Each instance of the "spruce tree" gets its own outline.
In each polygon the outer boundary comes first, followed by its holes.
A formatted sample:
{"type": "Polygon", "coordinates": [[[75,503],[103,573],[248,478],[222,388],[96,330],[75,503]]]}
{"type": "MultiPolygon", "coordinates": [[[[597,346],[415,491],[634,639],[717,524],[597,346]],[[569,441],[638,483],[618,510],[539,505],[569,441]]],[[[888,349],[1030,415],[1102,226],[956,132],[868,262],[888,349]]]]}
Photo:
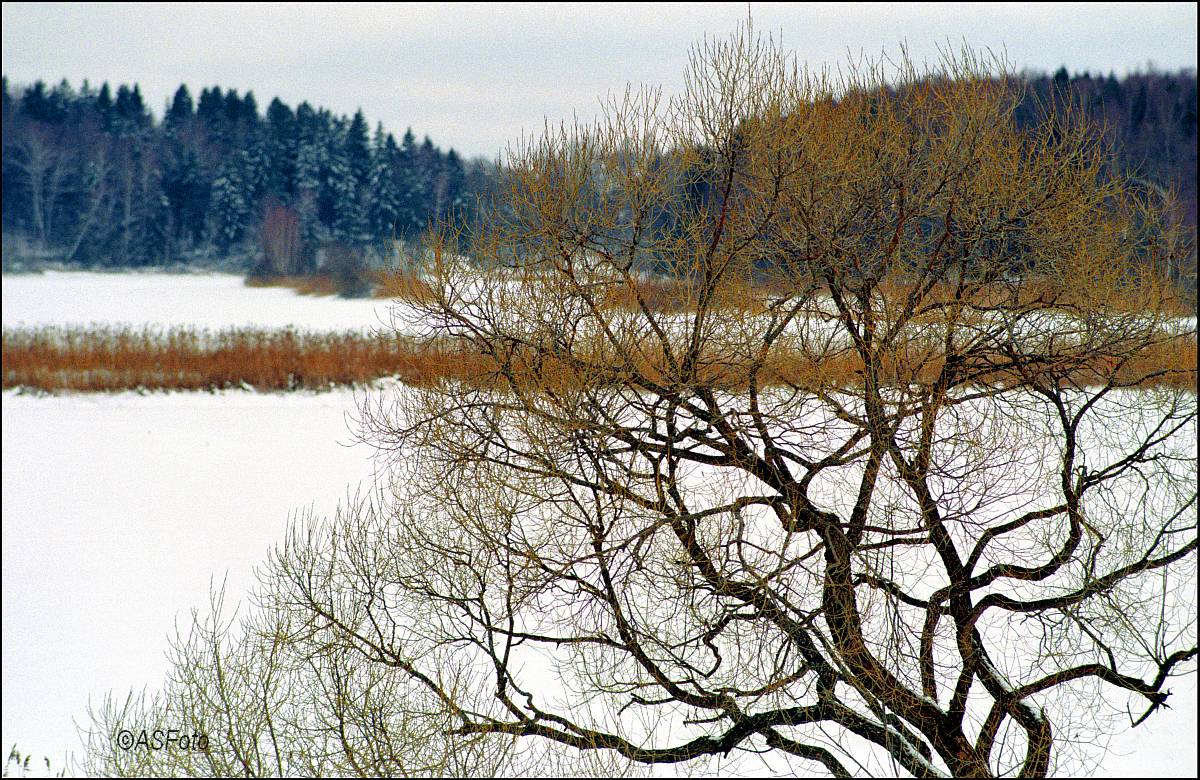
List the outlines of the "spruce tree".
{"type": "Polygon", "coordinates": [[[175,229],[176,238],[188,245],[196,245],[202,242],[205,236],[205,225],[211,194],[211,185],[205,178],[195,149],[177,144],[168,155],[162,177],[162,188],[175,229]]]}
{"type": "Polygon", "coordinates": [[[171,104],[164,117],[164,129],[169,133],[176,131],[187,123],[193,117],[194,111],[193,101],[186,84],[181,84],[174,94],[171,104]]]}
{"type": "Polygon", "coordinates": [[[381,123],[376,130],[374,139],[371,170],[368,185],[369,190],[372,194],[370,218],[370,229],[376,241],[385,241],[392,238],[400,232],[399,224],[403,206],[403,200],[397,177],[399,170],[400,151],[392,135],[384,133],[381,123]]]}
{"type": "Polygon", "coordinates": [[[34,120],[44,122],[48,121],[50,112],[49,99],[44,81],[38,80],[26,90],[21,100],[21,114],[34,120]]]}
{"type": "Polygon", "coordinates": [[[1147,114],[1148,94],[1146,84],[1143,82],[1140,86],[1132,105],[1130,113],[1130,126],[1135,133],[1139,130],[1147,114]]]}
{"type": "Polygon", "coordinates": [[[217,246],[226,254],[232,247],[243,239],[250,220],[250,203],[248,195],[248,184],[245,177],[245,161],[243,153],[232,158],[223,168],[221,173],[213,183],[213,208],[215,213],[216,227],[215,235],[217,246]]]}
{"type": "Polygon", "coordinates": [[[121,85],[118,90],[114,108],[116,127],[118,134],[128,136],[137,135],[150,126],[152,120],[142,98],[139,85],[135,84],[132,89],[125,85],[121,85]]]}
{"type": "Polygon", "coordinates": [[[227,141],[228,135],[224,112],[224,98],[219,87],[215,87],[202,89],[197,103],[196,114],[197,119],[207,138],[216,144],[223,146],[227,141]]]}
{"type": "Polygon", "coordinates": [[[397,176],[397,184],[400,191],[401,212],[399,222],[401,232],[407,236],[417,234],[424,226],[426,208],[424,204],[425,193],[420,168],[419,152],[412,129],[408,128],[403,137],[400,148],[397,176]]]}
{"type": "Polygon", "coordinates": [[[322,186],[322,172],[325,167],[325,159],[327,152],[321,132],[319,116],[307,102],[302,102],[296,110],[297,142],[295,173],[295,207],[300,219],[301,232],[303,240],[310,241],[320,238],[323,232],[320,217],[319,203],[322,186]]]}
{"type": "MultiPolygon", "coordinates": [[[[330,217],[328,221],[334,238],[347,243],[361,243],[366,237],[367,221],[361,191],[351,162],[351,150],[348,141],[332,144],[324,175],[324,206],[328,211],[330,217]]],[[[338,134],[345,138],[348,129],[343,126],[338,134]]],[[[338,124],[346,124],[340,120],[338,124]]]]}
{"type": "Polygon", "coordinates": [[[346,162],[355,187],[362,187],[367,184],[370,176],[371,162],[371,153],[368,137],[368,127],[363,113],[360,108],[355,114],[346,131],[343,148],[346,162]]]}
{"type": "Polygon", "coordinates": [[[52,124],[60,124],[68,120],[76,99],[76,93],[67,80],[63,78],[50,92],[47,99],[47,114],[46,121],[52,124]]]}
{"type": "Polygon", "coordinates": [[[467,205],[465,168],[459,155],[452,148],[447,154],[443,166],[445,181],[444,203],[441,212],[459,212],[467,205]]]}
{"type": "Polygon", "coordinates": [[[95,110],[100,118],[102,128],[107,132],[113,132],[114,114],[114,105],[109,84],[104,82],[97,96],[95,103],[95,110]]]}
{"type": "Polygon", "coordinates": [[[266,146],[269,173],[268,189],[283,202],[287,203],[295,193],[296,185],[297,124],[294,114],[286,104],[276,98],[269,104],[266,115],[266,146]]]}

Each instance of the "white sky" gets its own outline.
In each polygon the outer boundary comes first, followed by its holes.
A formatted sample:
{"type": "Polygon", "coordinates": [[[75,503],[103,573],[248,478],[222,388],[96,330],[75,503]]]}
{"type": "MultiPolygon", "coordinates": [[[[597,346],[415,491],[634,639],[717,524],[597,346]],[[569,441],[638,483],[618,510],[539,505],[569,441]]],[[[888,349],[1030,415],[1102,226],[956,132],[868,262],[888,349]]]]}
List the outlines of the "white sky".
{"type": "MultiPolygon", "coordinates": [[[[591,118],[601,96],[632,84],[662,84],[668,95],[680,84],[689,46],[705,36],[726,37],[746,15],[747,4],[420,4],[256,5],[74,4],[4,3],[2,65],[11,85],[45,81],[137,83],[157,114],[180,83],[187,83],[195,98],[203,85],[254,91],[261,110],[277,95],[294,108],[302,99],[344,114],[361,107],[368,118],[400,136],[406,126],[468,156],[492,156],[525,131],[540,131],[545,119],[591,118]]],[[[811,65],[844,63],[849,55],[895,53],[903,40],[917,60],[936,56],[936,45],[963,43],[1000,50],[1019,68],[1123,73],[1152,64],[1166,70],[1197,67],[1197,7],[1194,3],[751,4],[756,28],[781,36],[785,46],[811,65]]]]}

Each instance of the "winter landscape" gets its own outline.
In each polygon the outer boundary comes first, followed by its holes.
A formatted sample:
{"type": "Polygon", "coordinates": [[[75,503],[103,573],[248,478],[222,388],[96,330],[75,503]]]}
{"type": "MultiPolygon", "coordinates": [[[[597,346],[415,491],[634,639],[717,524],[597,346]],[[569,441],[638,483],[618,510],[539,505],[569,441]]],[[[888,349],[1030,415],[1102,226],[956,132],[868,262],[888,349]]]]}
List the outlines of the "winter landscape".
{"type": "MultiPolygon", "coordinates": [[[[14,72],[6,5],[4,119],[2,735],[6,776],[320,775],[1001,776],[1195,777],[1198,771],[1195,174],[1195,53],[1175,71],[1041,76],[971,47],[827,73],[794,67],[790,48],[765,35],[758,8],[693,49],[677,96],[629,92],[595,120],[540,130],[493,161],[392,135],[363,117],[275,99],[261,116],[250,91],[178,88],[156,115],[137,88],[34,84],[14,72]]],[[[1195,10],[1178,7],[1169,22],[1194,29],[1195,10]]],[[[530,31],[545,11],[511,9],[530,31]]]]}
{"type": "MultiPolygon", "coordinates": [[[[3,397],[3,578],[3,741],[62,768],[65,753],[78,751],[79,727],[88,728],[87,704],[157,686],[169,669],[165,657],[175,626],[186,623],[192,610],[207,607],[212,585],[224,585],[229,600],[244,598],[254,580],[253,572],[285,532],[288,519],[304,512],[327,516],[350,495],[371,489],[378,471],[373,449],[355,441],[357,400],[372,390],[339,389],[326,392],[267,393],[239,390],[193,393],[136,393],[49,396],[6,390],[3,397]],[[46,480],[47,473],[63,473],[63,482],[46,480]]],[[[3,277],[4,327],[91,323],[220,328],[244,325],[333,329],[377,327],[387,308],[375,302],[303,297],[286,290],[245,288],[241,278],[228,275],[52,273],[3,277]]],[[[1197,694],[1194,676],[1173,682],[1173,710],[1092,749],[1101,777],[1194,775],[1197,694]]]]}

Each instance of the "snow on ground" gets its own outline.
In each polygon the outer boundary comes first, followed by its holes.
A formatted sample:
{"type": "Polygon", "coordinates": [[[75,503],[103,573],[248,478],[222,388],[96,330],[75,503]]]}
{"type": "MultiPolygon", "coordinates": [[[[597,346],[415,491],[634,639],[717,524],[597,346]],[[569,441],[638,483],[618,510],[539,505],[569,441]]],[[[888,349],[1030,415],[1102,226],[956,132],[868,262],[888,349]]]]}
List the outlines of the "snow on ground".
{"type": "Polygon", "coordinates": [[[176,621],[186,626],[192,607],[207,610],[210,579],[228,578],[231,604],[241,599],[253,582],[252,570],[282,536],[290,513],[309,508],[327,515],[349,491],[372,484],[373,468],[369,447],[347,445],[351,438],[345,415],[355,409],[350,390],[317,394],[260,394],[240,392],[206,393],[31,396],[3,395],[3,611],[2,744],[62,766],[63,751],[79,744],[74,723],[86,725],[88,698],[97,704],[105,693],[160,688],[167,668],[164,655],[176,621]]]}
{"type": "Polygon", "coordinates": [[[390,301],[378,299],[345,300],[334,296],[302,296],[288,288],[254,288],[245,286],[243,277],[226,274],[130,274],[74,272],[47,272],[42,274],[2,275],[2,327],[93,324],[164,327],[184,326],[212,329],[249,326],[260,327],[294,326],[314,330],[377,329],[390,323],[390,301]]]}

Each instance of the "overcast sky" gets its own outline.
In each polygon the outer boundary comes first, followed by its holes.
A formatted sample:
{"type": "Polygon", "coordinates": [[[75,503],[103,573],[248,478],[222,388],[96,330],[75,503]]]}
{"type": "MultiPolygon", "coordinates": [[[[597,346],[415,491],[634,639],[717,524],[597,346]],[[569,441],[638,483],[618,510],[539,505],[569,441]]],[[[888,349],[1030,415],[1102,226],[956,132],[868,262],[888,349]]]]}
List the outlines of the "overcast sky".
{"type": "MultiPolygon", "coordinates": [[[[524,131],[540,131],[544,121],[593,116],[600,96],[630,84],[661,84],[668,94],[680,84],[689,46],[704,37],[726,37],[747,14],[746,4],[515,4],[261,5],[69,4],[4,3],[2,69],[13,84],[61,80],[139,84],[156,115],[180,83],[187,83],[195,98],[203,85],[254,91],[262,111],[275,95],[293,106],[303,100],[346,114],[361,107],[372,125],[378,120],[399,136],[407,126],[469,156],[492,156],[524,131]]],[[[1197,68],[1197,9],[1194,3],[962,4],[910,3],[854,4],[751,4],[756,28],[782,36],[783,44],[811,65],[836,64],[851,55],[896,52],[903,40],[916,59],[936,56],[936,46],[948,42],[1004,50],[1018,68],[1124,73],[1152,64],[1160,69],[1197,68]]]]}

